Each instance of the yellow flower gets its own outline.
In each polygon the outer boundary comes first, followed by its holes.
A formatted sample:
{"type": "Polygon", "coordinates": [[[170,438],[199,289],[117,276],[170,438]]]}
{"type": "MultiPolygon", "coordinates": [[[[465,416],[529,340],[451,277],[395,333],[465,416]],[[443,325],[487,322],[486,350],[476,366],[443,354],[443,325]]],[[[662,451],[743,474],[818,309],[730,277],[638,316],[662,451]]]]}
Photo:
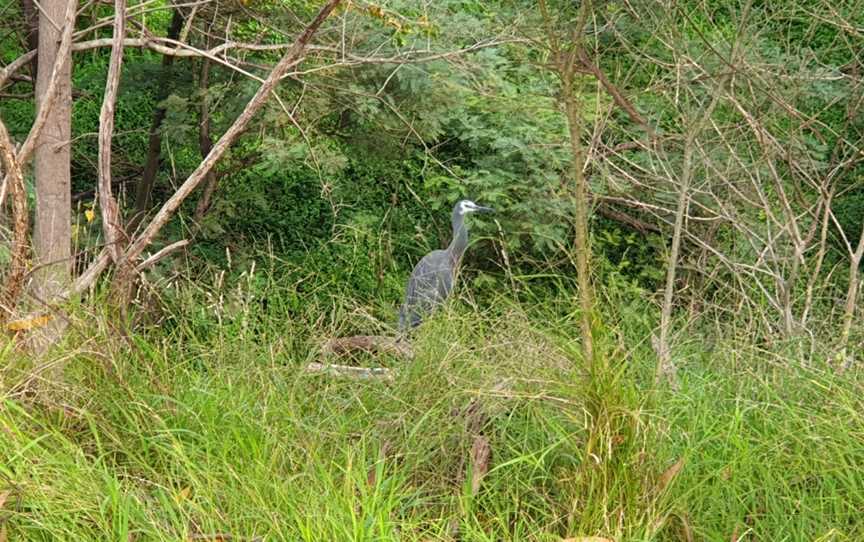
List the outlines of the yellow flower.
{"type": "Polygon", "coordinates": [[[95,213],[93,209],[86,209],[84,213],[86,219],[88,223],[90,223],[94,220],[95,216],[95,213]]]}
{"type": "Polygon", "coordinates": [[[24,331],[44,326],[53,319],[53,315],[43,315],[27,319],[25,319],[8,322],[6,326],[9,331],[24,331]]]}

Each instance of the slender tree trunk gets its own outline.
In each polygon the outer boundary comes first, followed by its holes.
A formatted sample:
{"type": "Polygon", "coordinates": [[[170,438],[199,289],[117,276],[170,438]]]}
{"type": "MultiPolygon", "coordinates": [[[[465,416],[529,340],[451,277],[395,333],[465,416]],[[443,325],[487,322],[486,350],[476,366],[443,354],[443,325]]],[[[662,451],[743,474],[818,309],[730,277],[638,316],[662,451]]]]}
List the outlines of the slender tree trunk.
{"type": "Polygon", "coordinates": [[[804,307],[801,318],[801,324],[803,328],[806,328],[811,310],[813,306],[813,299],[814,289],[817,281],[820,277],[822,267],[828,248],[828,234],[830,219],[832,214],[831,209],[834,187],[830,187],[827,191],[824,191],[822,196],[824,209],[822,216],[819,241],[816,261],[807,283],[804,307]]]}
{"type": "Polygon", "coordinates": [[[572,69],[565,67],[562,71],[562,97],[564,101],[570,137],[571,156],[571,176],[573,181],[575,226],[574,239],[576,254],[577,278],[581,316],[580,321],[583,357],[588,368],[593,370],[594,360],[594,350],[592,326],[593,308],[593,289],[590,277],[590,255],[588,227],[588,205],[589,191],[583,168],[585,153],[581,142],[582,126],[582,119],[574,93],[572,69]]]}
{"type": "MultiPolygon", "coordinates": [[[[689,207],[690,195],[690,190],[693,174],[693,153],[696,142],[696,138],[701,128],[701,122],[697,122],[695,126],[688,132],[685,138],[682,168],[678,188],[678,195],[670,251],[667,263],[663,303],[661,307],[661,318],[659,338],[652,336],[652,344],[658,357],[655,375],[655,383],[660,384],[665,379],[673,388],[677,387],[677,369],[672,359],[671,348],[669,343],[675,287],[677,277],[678,263],[685,218],[689,207]]],[[[715,99],[703,118],[710,116],[716,101],[715,99]]],[[[688,119],[682,117],[682,124],[686,124],[688,119]]]]}
{"type": "Polygon", "coordinates": [[[11,247],[11,259],[9,271],[5,276],[1,301],[3,310],[0,314],[0,323],[13,316],[19,295],[23,287],[24,278],[26,273],[26,257],[29,249],[28,238],[29,220],[23,174],[20,164],[15,155],[15,148],[4,124],[0,119],[0,164],[2,164],[12,199],[13,235],[11,247]]]}
{"type": "Polygon", "coordinates": [[[671,246],[667,266],[663,304],[661,308],[660,338],[655,346],[658,357],[655,379],[657,383],[667,379],[674,387],[677,383],[676,368],[671,356],[671,349],[669,343],[674,292],[681,241],[685,217],[689,206],[689,193],[692,176],[692,157],[696,133],[692,132],[686,137],[680,183],[671,246]]]}
{"type": "MultiPolygon", "coordinates": [[[[38,12],[32,0],[21,0],[21,8],[25,21],[26,34],[25,38],[29,51],[33,51],[38,49],[39,41],[39,19],[38,12]]],[[[31,61],[31,76],[35,87],[38,71],[38,54],[31,61]]]]}
{"type": "Polygon", "coordinates": [[[586,155],[582,141],[583,121],[574,86],[577,64],[591,63],[589,57],[583,50],[584,32],[592,7],[589,0],[580,3],[577,20],[561,40],[556,26],[544,0],[539,0],[538,5],[543,21],[554,68],[560,80],[561,88],[559,100],[564,107],[569,131],[571,155],[570,173],[573,184],[574,214],[574,239],[576,262],[577,282],[579,290],[581,347],[585,365],[591,373],[595,368],[595,358],[592,323],[594,315],[593,292],[590,275],[590,251],[588,227],[589,203],[589,188],[583,167],[586,155]]]}
{"type": "MultiPolygon", "coordinates": [[[[54,25],[67,20],[67,10],[78,4],[73,0],[56,0],[43,3],[39,22],[38,72],[36,86],[37,115],[44,108],[50,108],[35,145],[34,169],[36,193],[35,224],[33,242],[35,262],[38,267],[33,276],[33,294],[38,300],[49,301],[69,287],[71,268],[71,186],[70,153],[72,99],[71,94],[71,55],[66,48],[65,58],[59,58],[62,27],[58,29],[54,25]],[[56,95],[52,101],[48,95],[55,61],[60,62],[56,82],[56,95]]],[[[61,332],[58,323],[46,329],[48,338],[61,332]]]]}
{"type": "Polygon", "coordinates": [[[852,356],[847,353],[847,349],[852,326],[857,305],[857,301],[860,285],[860,268],[864,254],[864,224],[862,224],[862,229],[856,249],[850,256],[850,261],[849,282],[847,291],[843,322],[839,347],[841,359],[843,360],[844,368],[851,368],[852,360],[852,356]]]}
{"type": "MultiPolygon", "coordinates": [[[[148,149],[145,166],[141,178],[136,185],[136,190],[133,214],[130,218],[127,230],[133,234],[151,206],[152,194],[161,159],[161,127],[167,111],[161,107],[157,107],[154,111],[149,134],[148,149]]],[[[164,55],[162,59],[162,69],[157,97],[157,103],[163,101],[169,95],[170,83],[173,71],[172,67],[175,57],[170,55],[164,55]]],[[[167,34],[168,38],[174,40],[178,39],[183,25],[183,15],[179,8],[175,7],[167,34]]]]}
{"type": "Polygon", "coordinates": [[[114,5],[115,12],[112,47],[106,86],[100,114],[100,123],[98,137],[98,191],[105,242],[114,263],[119,262],[122,252],[122,244],[125,238],[120,220],[119,206],[112,192],[111,179],[112,138],[114,127],[114,111],[120,78],[123,54],[123,40],[125,35],[126,13],[126,0],[115,0],[114,5]]]}
{"type": "MultiPolygon", "coordinates": [[[[199,148],[203,159],[211,152],[213,144],[210,129],[210,121],[209,100],[207,96],[207,90],[209,86],[209,77],[211,64],[209,59],[203,58],[199,86],[202,96],[199,115],[199,148]]],[[[200,223],[210,206],[218,181],[218,175],[212,169],[206,176],[201,196],[197,203],[193,218],[194,227],[197,232],[200,223]]]]}
{"type": "Polygon", "coordinates": [[[668,381],[673,387],[677,387],[677,370],[672,359],[669,341],[676,279],[685,218],[689,209],[690,193],[694,172],[693,154],[696,147],[697,139],[707,121],[713,114],[722,94],[719,87],[715,92],[710,103],[706,109],[697,112],[699,119],[694,121],[682,116],[681,125],[692,124],[685,137],[682,169],[678,189],[678,195],[669,257],[667,265],[663,304],[661,310],[660,335],[654,346],[658,357],[655,379],[658,384],[664,380],[668,381]]]}

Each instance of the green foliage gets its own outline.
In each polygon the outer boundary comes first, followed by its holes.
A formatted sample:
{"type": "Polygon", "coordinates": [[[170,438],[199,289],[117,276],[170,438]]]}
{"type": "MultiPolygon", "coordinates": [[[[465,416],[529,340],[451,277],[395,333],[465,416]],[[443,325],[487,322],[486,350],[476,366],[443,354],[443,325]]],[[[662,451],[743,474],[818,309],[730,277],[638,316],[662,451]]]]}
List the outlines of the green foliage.
{"type": "MultiPolygon", "coordinates": [[[[838,198],[832,206],[832,210],[846,238],[852,246],[854,251],[855,241],[861,235],[862,227],[864,223],[864,170],[858,174],[857,186],[861,187],[856,190],[851,190],[842,197],[838,198]]],[[[837,250],[844,251],[848,250],[839,233],[835,237],[835,247],[837,250]]],[[[850,186],[856,186],[855,182],[850,186]]]]}

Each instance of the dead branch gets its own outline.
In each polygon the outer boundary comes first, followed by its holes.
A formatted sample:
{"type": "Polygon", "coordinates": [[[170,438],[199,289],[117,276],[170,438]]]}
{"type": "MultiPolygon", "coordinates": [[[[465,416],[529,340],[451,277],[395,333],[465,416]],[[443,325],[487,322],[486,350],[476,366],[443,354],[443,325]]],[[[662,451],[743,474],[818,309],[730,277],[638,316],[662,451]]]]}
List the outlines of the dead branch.
{"type": "Polygon", "coordinates": [[[27,241],[29,225],[29,220],[23,174],[20,163],[15,156],[15,149],[4,123],[0,119],[0,157],[5,173],[2,190],[5,194],[8,185],[12,198],[13,232],[10,268],[0,301],[6,313],[0,314],[0,322],[4,321],[7,316],[11,316],[24,283],[24,278],[26,274],[26,260],[28,249],[27,241]]]}
{"type": "MultiPolygon", "coordinates": [[[[22,13],[24,16],[26,28],[26,34],[25,39],[29,50],[34,52],[38,47],[38,12],[33,0],[22,0],[21,5],[22,13]]],[[[32,79],[35,87],[35,82],[38,71],[38,57],[34,56],[31,62],[31,69],[32,79]]]]}
{"type": "MultiPolygon", "coordinates": [[[[148,138],[148,148],[143,171],[135,186],[135,194],[133,211],[127,223],[127,232],[135,232],[150,207],[152,191],[154,186],[160,163],[161,154],[162,134],[160,130],[166,115],[166,108],[157,106],[154,111],[148,138]]],[[[175,57],[170,55],[163,55],[161,64],[160,87],[157,103],[161,103],[168,95],[170,91],[169,81],[175,57]]],[[[168,38],[176,39],[179,35],[183,21],[183,17],[179,8],[175,5],[171,22],[167,31],[168,38]]]]}
{"type": "Polygon", "coordinates": [[[644,235],[648,233],[661,233],[660,227],[655,224],[639,219],[615,209],[615,208],[595,197],[596,202],[595,209],[597,213],[609,219],[625,225],[635,230],[644,235]]]}
{"type": "Polygon", "coordinates": [[[849,282],[847,290],[839,348],[841,358],[844,364],[844,368],[850,368],[852,361],[852,356],[847,354],[847,349],[853,321],[857,305],[857,300],[860,284],[860,276],[859,271],[861,263],[864,258],[864,224],[862,224],[862,228],[857,246],[854,252],[850,254],[849,282]]]}
{"type": "Polygon", "coordinates": [[[110,255],[115,263],[120,260],[123,240],[122,227],[120,223],[118,204],[112,193],[111,182],[111,147],[114,124],[114,111],[122,64],[125,23],[126,0],[115,0],[114,32],[106,86],[100,114],[100,122],[98,140],[98,188],[104,235],[110,255]]]}
{"type": "Polygon", "coordinates": [[[184,239],[168,245],[149,257],[138,265],[136,269],[139,273],[151,267],[159,261],[163,259],[167,256],[189,245],[190,241],[186,239],[184,239]]]}
{"type": "MultiPolygon", "coordinates": [[[[463,48],[450,51],[436,51],[429,49],[408,51],[388,56],[365,56],[353,54],[342,54],[341,49],[325,46],[308,45],[305,50],[332,54],[341,60],[337,62],[316,67],[305,71],[287,72],[281,78],[300,76],[331,69],[374,64],[415,64],[455,57],[487,48],[524,41],[514,38],[482,40],[463,48]]],[[[287,44],[275,44],[265,45],[228,41],[205,51],[175,39],[146,36],[135,38],[124,38],[123,47],[146,48],[167,56],[185,58],[206,58],[211,61],[259,82],[263,83],[265,80],[221,56],[228,50],[256,51],[279,51],[291,47],[287,44]]],[[[0,71],[0,89],[4,86],[8,79],[36,56],[35,50],[22,55],[10,63],[0,71]]],[[[114,41],[110,38],[101,38],[72,44],[71,51],[78,52],[111,46],[114,41]]]]}
{"type": "Polygon", "coordinates": [[[492,451],[488,438],[483,435],[476,435],[472,444],[471,457],[471,467],[472,471],[471,484],[471,495],[476,496],[479,492],[482,482],[489,470],[492,451]]]}
{"type": "Polygon", "coordinates": [[[326,46],[312,46],[309,50],[332,53],[340,58],[339,62],[316,67],[303,71],[299,71],[287,74],[286,77],[294,77],[337,68],[376,64],[410,64],[423,63],[460,56],[473,52],[510,43],[523,43],[524,40],[514,38],[496,39],[481,40],[471,45],[458,49],[450,51],[418,50],[401,53],[387,57],[369,56],[363,56],[344,52],[340,49],[326,46]]]}
{"type": "Polygon", "coordinates": [[[325,364],[314,362],[307,365],[306,371],[312,373],[321,373],[339,376],[362,379],[370,379],[379,378],[387,380],[393,380],[394,376],[392,370],[380,367],[370,368],[356,367],[332,364],[325,364]]]}
{"type": "MultiPolygon", "coordinates": [[[[210,60],[205,58],[202,62],[199,84],[202,98],[199,110],[199,147],[202,159],[206,157],[212,149],[213,143],[210,130],[210,106],[207,92],[209,84],[210,60]]],[[[200,224],[210,206],[212,196],[215,191],[218,181],[217,173],[211,170],[206,176],[204,188],[195,208],[192,221],[196,232],[200,228],[200,224]]]]}
{"type": "Polygon", "coordinates": [[[111,261],[111,256],[108,248],[103,248],[97,257],[83,273],[76,278],[70,289],[59,296],[61,298],[68,298],[82,293],[93,285],[101,274],[106,270],[111,261]]]}

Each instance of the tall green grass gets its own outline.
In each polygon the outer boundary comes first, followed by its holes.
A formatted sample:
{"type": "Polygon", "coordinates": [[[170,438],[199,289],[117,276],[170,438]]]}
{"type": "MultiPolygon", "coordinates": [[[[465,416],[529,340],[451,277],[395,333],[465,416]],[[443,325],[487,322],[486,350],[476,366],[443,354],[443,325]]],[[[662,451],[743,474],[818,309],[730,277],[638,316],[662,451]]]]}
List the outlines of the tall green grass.
{"type": "Polygon", "coordinates": [[[618,541],[733,540],[864,540],[864,390],[858,373],[841,375],[731,343],[683,359],[679,391],[651,389],[653,361],[645,348],[632,348],[632,337],[642,333],[625,318],[599,331],[603,369],[587,375],[579,359],[577,331],[562,298],[544,315],[543,307],[524,308],[502,296],[487,313],[458,300],[423,326],[412,340],[416,355],[410,360],[368,356],[357,362],[389,366],[396,371],[393,381],[343,379],[304,372],[323,338],[351,330],[388,332],[375,316],[382,308],[366,308],[341,297],[322,301],[265,275],[219,288],[184,282],[165,294],[148,330],[123,339],[100,314],[76,313],[68,343],[38,365],[10,347],[2,351],[0,427],[0,525],[9,540],[220,540],[363,541],[370,540],[557,541],[567,537],[596,536],[618,541]],[[471,448],[479,430],[492,449],[488,474],[473,494],[471,448]],[[55,361],[66,366],[62,383],[38,368],[55,361]]]}

